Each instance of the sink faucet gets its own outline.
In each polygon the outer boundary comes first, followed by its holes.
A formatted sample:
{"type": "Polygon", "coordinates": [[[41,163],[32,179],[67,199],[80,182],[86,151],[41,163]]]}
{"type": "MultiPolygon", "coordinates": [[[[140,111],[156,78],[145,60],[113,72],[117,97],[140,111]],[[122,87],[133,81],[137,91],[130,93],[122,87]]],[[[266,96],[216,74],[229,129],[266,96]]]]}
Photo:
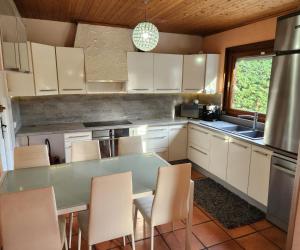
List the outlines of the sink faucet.
{"type": "Polygon", "coordinates": [[[253,121],[253,125],[252,129],[255,130],[257,129],[258,116],[258,112],[254,112],[253,115],[238,115],[239,118],[246,119],[252,119],[253,121]]]}

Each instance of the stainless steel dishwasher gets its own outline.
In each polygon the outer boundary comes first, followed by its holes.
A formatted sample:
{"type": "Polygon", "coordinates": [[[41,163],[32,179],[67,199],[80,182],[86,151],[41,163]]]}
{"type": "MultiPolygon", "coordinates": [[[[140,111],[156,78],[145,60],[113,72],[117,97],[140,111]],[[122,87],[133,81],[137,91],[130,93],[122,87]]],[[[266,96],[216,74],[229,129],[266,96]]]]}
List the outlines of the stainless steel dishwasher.
{"type": "Polygon", "coordinates": [[[292,196],[295,176],[296,166],[297,160],[292,158],[277,154],[274,154],[272,159],[269,188],[268,204],[267,215],[267,219],[282,229],[286,231],[288,228],[289,218],[291,207],[292,196]]]}

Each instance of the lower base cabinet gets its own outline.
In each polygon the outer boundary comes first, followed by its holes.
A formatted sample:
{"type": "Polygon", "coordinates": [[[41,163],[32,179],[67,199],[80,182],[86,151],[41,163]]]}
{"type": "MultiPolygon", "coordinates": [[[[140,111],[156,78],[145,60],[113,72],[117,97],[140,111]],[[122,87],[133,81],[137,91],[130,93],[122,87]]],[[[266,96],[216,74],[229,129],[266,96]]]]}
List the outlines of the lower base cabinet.
{"type": "Polygon", "coordinates": [[[208,171],[209,169],[209,152],[204,149],[198,147],[198,146],[191,144],[189,144],[188,149],[188,159],[201,167],[208,171]]]}
{"type": "Polygon", "coordinates": [[[209,171],[213,174],[219,178],[223,180],[226,180],[227,161],[228,151],[228,136],[220,134],[215,134],[214,132],[211,136],[210,145],[210,158],[209,171]]]}
{"type": "Polygon", "coordinates": [[[238,140],[232,139],[231,138],[229,144],[228,157],[228,161],[227,176],[226,181],[231,185],[244,193],[247,193],[248,187],[249,169],[250,165],[251,153],[251,145],[247,143],[238,140]]]}
{"type": "Polygon", "coordinates": [[[268,193],[269,187],[270,171],[271,163],[272,151],[267,150],[256,146],[252,146],[252,148],[250,170],[249,178],[248,193],[249,196],[267,207],[268,201],[268,193]]]}
{"type": "Polygon", "coordinates": [[[176,125],[172,126],[169,126],[169,142],[168,155],[169,161],[176,161],[178,160],[187,159],[187,126],[185,125],[176,125]]]}

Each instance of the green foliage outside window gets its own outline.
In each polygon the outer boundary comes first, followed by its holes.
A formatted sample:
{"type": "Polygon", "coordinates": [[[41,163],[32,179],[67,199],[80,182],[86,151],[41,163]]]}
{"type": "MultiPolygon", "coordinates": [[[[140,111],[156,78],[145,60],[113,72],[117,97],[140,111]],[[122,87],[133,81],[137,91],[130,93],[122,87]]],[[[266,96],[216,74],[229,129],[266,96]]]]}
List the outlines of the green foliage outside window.
{"type": "Polygon", "coordinates": [[[270,79],[271,73],[272,61],[272,57],[263,57],[259,58],[257,57],[255,58],[246,58],[238,59],[235,66],[235,72],[234,79],[235,83],[234,86],[232,99],[232,103],[231,108],[248,111],[255,111],[266,115],[267,108],[268,96],[270,79]]]}

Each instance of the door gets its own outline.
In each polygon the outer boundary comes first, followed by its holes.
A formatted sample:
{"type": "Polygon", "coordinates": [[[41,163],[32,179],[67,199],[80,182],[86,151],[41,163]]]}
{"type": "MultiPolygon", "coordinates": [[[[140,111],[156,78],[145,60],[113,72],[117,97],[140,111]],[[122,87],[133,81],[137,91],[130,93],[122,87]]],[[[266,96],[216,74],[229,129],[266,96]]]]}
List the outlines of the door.
{"type": "Polygon", "coordinates": [[[59,86],[59,94],[82,94],[86,93],[85,81],[84,64],[84,52],[82,48],[76,48],[56,47],[57,70],[59,86]]]}
{"type": "Polygon", "coordinates": [[[229,184],[236,188],[244,193],[247,193],[250,164],[251,154],[251,145],[247,143],[238,140],[232,139],[230,139],[228,155],[227,181],[229,184]]]}
{"type": "Polygon", "coordinates": [[[169,126],[169,161],[173,161],[187,159],[187,126],[185,125],[177,125],[173,126],[169,126]]]}
{"type": "Polygon", "coordinates": [[[216,176],[223,180],[226,180],[227,163],[228,149],[228,138],[226,135],[220,134],[213,134],[211,135],[210,154],[210,160],[209,171],[216,176]]]}
{"type": "Polygon", "coordinates": [[[165,54],[154,54],[154,92],[161,93],[176,93],[181,92],[182,84],[182,75],[183,59],[183,55],[165,54]]]}
{"type": "Polygon", "coordinates": [[[152,93],[153,91],[153,67],[154,57],[152,53],[130,52],[128,52],[127,55],[128,78],[127,88],[128,92],[133,93],[152,93]]]}
{"type": "Polygon", "coordinates": [[[58,94],[58,90],[57,69],[56,64],[55,47],[47,45],[35,43],[31,43],[32,53],[32,57],[36,92],[37,95],[54,95],[58,94]]]}
{"type": "Polygon", "coordinates": [[[200,54],[198,55],[184,55],[183,72],[183,92],[189,92],[193,93],[194,92],[198,93],[204,91],[205,75],[205,71],[206,55],[204,54],[200,54]]]}

